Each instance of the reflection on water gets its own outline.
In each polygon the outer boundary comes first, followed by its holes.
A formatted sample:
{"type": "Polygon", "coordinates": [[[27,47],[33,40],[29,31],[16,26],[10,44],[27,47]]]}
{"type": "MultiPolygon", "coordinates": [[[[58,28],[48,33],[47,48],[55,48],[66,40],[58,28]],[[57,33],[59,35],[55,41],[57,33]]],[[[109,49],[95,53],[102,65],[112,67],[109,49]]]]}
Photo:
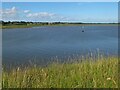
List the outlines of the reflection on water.
{"type": "Polygon", "coordinates": [[[81,55],[85,55],[89,53],[89,52],[93,52],[93,53],[98,49],[103,53],[107,55],[108,54],[113,55],[117,55],[118,45],[118,31],[117,26],[86,26],[83,28],[80,26],[42,26],[44,27],[31,28],[13,29],[9,29],[3,30],[3,64],[9,65],[10,64],[20,63],[23,64],[33,60],[37,62],[39,64],[41,64],[49,62],[51,58],[56,57],[56,56],[62,60],[64,60],[70,56],[76,55],[80,56],[81,55]],[[84,28],[84,32],[82,31],[84,28]]]}

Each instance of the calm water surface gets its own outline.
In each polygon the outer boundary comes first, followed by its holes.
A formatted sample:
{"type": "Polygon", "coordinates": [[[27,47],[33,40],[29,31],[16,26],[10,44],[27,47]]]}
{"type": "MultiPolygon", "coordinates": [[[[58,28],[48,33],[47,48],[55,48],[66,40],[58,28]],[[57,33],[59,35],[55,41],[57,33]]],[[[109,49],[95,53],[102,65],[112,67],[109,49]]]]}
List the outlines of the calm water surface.
{"type": "Polygon", "coordinates": [[[80,26],[43,26],[41,27],[27,28],[13,29],[9,29],[3,30],[3,64],[7,65],[22,64],[33,62],[34,62],[41,65],[44,63],[44,64],[48,62],[53,58],[57,56],[57,58],[59,58],[64,61],[66,59],[64,58],[72,57],[76,55],[79,56],[84,55],[86,55],[91,52],[95,53],[98,48],[102,53],[103,53],[106,55],[117,55],[118,45],[118,27],[116,26],[85,26],[84,28],[84,32],[82,32],[83,28],[80,26]]]}

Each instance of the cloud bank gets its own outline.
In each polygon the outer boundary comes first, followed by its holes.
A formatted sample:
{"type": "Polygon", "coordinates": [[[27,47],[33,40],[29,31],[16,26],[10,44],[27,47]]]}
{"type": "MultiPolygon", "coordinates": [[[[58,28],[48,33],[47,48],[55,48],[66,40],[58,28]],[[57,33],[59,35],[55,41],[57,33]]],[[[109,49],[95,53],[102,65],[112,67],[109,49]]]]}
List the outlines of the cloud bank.
{"type": "Polygon", "coordinates": [[[15,7],[13,5],[13,7],[8,9],[4,9],[0,10],[0,12],[2,15],[2,20],[7,21],[18,21],[22,20],[27,21],[70,21],[73,20],[71,21],[78,20],[73,18],[63,16],[55,13],[47,12],[33,12],[29,10],[19,10],[15,7]]]}
{"type": "Polygon", "coordinates": [[[92,23],[96,22],[94,23],[98,22],[102,22],[106,23],[111,22],[118,22],[117,18],[94,18],[88,17],[84,18],[76,17],[72,17],[61,15],[56,13],[48,12],[34,12],[30,10],[20,10],[13,6],[13,7],[6,9],[0,9],[0,15],[2,15],[2,17],[0,17],[0,20],[9,21],[28,21],[43,22],[47,22],[45,21],[50,22],[55,22],[53,21],[58,22],[86,22],[91,23],[92,21],[92,23]]]}
{"type": "Polygon", "coordinates": [[[2,9],[0,12],[2,15],[2,19],[5,20],[19,20],[19,13],[16,8],[17,7],[13,7],[9,9],[2,9]]]}

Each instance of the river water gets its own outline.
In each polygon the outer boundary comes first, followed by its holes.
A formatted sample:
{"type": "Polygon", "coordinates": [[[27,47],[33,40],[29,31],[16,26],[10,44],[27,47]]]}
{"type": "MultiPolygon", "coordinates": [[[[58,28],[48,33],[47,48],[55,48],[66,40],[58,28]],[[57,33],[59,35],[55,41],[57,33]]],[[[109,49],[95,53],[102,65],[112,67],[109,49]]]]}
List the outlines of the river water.
{"type": "Polygon", "coordinates": [[[71,26],[42,26],[40,27],[27,28],[11,29],[7,29],[3,30],[3,44],[2,42],[3,48],[3,64],[6,65],[15,65],[33,63],[33,62],[38,64],[41,65],[48,63],[52,58],[56,58],[63,60],[63,61],[67,59],[65,58],[79,56],[83,55],[84,56],[88,54],[89,53],[93,53],[99,50],[102,54],[109,55],[117,55],[118,49],[118,27],[116,26],[71,26]]]}

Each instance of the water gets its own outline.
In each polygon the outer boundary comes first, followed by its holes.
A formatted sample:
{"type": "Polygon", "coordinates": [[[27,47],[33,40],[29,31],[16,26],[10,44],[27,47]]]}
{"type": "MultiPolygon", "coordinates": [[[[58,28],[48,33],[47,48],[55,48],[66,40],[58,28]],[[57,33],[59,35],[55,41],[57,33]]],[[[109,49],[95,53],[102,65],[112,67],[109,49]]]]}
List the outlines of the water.
{"type": "Polygon", "coordinates": [[[86,55],[91,52],[95,52],[98,48],[103,54],[108,55],[117,55],[118,49],[118,27],[116,26],[84,26],[84,28],[81,27],[83,26],[43,26],[41,27],[27,28],[13,29],[9,29],[3,30],[3,64],[7,66],[8,65],[17,65],[32,63],[34,62],[38,64],[42,65],[49,62],[51,59],[52,58],[57,56],[57,58],[59,58],[64,61],[66,59],[64,58],[72,57],[75,55],[79,56],[84,55],[86,55]],[[81,31],[84,29],[84,32],[81,31]]]}

